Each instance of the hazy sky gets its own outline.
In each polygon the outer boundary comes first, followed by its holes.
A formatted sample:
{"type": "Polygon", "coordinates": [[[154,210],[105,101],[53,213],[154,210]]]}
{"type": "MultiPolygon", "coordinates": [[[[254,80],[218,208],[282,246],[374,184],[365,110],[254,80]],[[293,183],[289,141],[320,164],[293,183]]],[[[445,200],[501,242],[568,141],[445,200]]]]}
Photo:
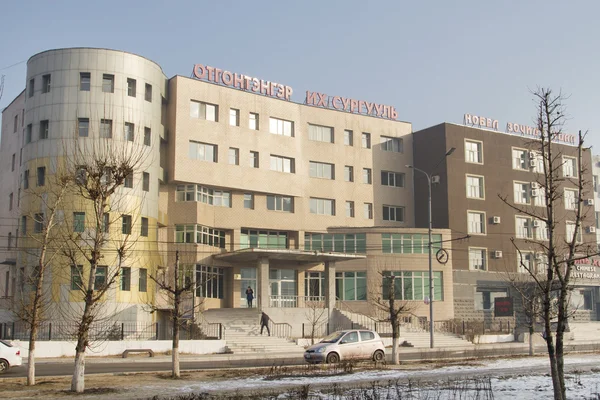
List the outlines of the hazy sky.
{"type": "Polygon", "coordinates": [[[128,1],[49,1],[5,0],[1,10],[0,75],[5,75],[5,88],[0,107],[5,107],[25,86],[26,60],[35,53],[48,49],[66,47],[101,47],[123,50],[142,55],[158,63],[168,77],[178,74],[189,76],[196,62],[292,86],[294,90],[293,101],[302,102],[306,90],[315,91],[395,106],[399,119],[412,122],[415,131],[442,122],[462,123],[464,112],[498,119],[501,131],[510,122],[533,125],[535,106],[530,91],[539,86],[550,87],[567,95],[568,131],[589,130],[586,145],[595,147],[594,154],[600,154],[600,122],[597,116],[600,96],[598,73],[600,69],[600,1],[446,1],[326,1],[299,0],[295,1],[128,1]]]}

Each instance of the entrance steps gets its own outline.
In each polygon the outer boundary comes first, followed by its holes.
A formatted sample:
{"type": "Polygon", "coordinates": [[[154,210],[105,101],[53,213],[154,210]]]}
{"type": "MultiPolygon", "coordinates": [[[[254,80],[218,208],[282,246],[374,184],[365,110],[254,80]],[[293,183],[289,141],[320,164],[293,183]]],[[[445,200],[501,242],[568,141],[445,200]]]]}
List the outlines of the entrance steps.
{"type": "Polygon", "coordinates": [[[223,327],[223,340],[225,340],[227,348],[235,354],[262,353],[282,353],[297,354],[301,356],[305,349],[286,338],[268,336],[266,328],[261,336],[260,331],[260,312],[255,309],[212,309],[204,312],[203,314],[205,321],[213,323],[221,323],[223,327]]]}

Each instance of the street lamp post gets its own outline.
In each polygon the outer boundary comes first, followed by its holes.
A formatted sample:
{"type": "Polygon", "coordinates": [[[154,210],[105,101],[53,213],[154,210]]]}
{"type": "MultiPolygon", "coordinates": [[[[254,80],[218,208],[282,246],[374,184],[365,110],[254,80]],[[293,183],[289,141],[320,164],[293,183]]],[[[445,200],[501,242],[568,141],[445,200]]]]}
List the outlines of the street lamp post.
{"type": "MultiPolygon", "coordinates": [[[[433,279],[432,256],[432,198],[431,175],[424,171],[411,165],[406,165],[407,168],[413,169],[425,175],[427,179],[428,189],[428,258],[429,280],[429,315],[430,319],[429,323],[430,333],[430,348],[434,348],[434,330],[433,307],[433,279]]],[[[454,152],[455,148],[453,147],[449,150],[448,150],[434,169],[435,170],[443,160],[454,152]]]]}

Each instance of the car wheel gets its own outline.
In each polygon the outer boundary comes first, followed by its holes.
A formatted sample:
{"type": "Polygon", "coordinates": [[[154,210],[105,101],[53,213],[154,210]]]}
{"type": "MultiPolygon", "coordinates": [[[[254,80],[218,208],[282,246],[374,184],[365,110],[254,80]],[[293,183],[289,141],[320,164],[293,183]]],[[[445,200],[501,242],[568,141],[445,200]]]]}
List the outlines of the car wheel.
{"type": "Polygon", "coordinates": [[[326,359],[327,363],[338,363],[340,359],[339,355],[336,353],[332,353],[328,354],[326,359]]]}
{"type": "Polygon", "coordinates": [[[9,366],[8,362],[7,361],[2,359],[1,361],[0,359],[0,374],[6,372],[8,370],[9,366]]]}
{"type": "Polygon", "coordinates": [[[373,360],[377,362],[380,362],[384,360],[385,359],[385,355],[383,351],[379,350],[377,350],[373,355],[373,360]]]}

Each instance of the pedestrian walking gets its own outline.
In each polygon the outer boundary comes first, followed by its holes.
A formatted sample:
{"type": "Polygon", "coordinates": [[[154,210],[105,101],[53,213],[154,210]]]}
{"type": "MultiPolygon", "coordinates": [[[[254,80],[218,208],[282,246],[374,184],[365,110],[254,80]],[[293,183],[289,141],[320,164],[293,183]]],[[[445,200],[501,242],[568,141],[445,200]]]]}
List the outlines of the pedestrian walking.
{"type": "Polygon", "coordinates": [[[269,337],[270,335],[269,323],[270,319],[269,316],[264,312],[262,312],[260,323],[261,325],[261,329],[260,333],[262,336],[263,330],[266,327],[268,335],[269,337]]]}
{"type": "Polygon", "coordinates": [[[254,297],[254,293],[251,287],[249,285],[248,288],[246,290],[247,304],[248,308],[252,308],[252,305],[254,297]]]}

